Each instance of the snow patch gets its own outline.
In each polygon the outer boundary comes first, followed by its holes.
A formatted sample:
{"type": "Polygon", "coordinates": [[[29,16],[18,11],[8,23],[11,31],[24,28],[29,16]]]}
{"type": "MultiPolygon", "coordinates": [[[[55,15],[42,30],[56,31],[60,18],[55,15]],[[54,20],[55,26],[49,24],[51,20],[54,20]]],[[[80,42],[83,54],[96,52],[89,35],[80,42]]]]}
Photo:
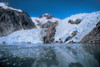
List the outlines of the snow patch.
{"type": "Polygon", "coordinates": [[[8,9],[15,10],[21,12],[23,11],[18,9],[16,9],[8,6],[7,7],[8,3],[0,3],[0,7],[5,8],[3,9],[8,9]]]}

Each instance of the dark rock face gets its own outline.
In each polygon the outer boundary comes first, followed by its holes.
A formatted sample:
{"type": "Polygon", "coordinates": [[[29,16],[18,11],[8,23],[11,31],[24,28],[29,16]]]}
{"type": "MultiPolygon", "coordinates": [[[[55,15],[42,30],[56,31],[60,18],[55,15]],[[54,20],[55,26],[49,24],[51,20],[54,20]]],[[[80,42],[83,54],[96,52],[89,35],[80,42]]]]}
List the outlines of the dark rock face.
{"type": "Polygon", "coordinates": [[[52,24],[50,23],[52,25],[48,26],[48,22],[46,26],[45,24],[44,27],[47,27],[46,32],[46,36],[43,37],[44,43],[53,43],[54,41],[54,37],[56,30],[56,26],[59,24],[56,22],[52,24]]]}
{"type": "Polygon", "coordinates": [[[73,24],[77,24],[81,23],[82,20],[80,19],[76,19],[75,21],[71,20],[68,21],[68,23],[73,24]]]}
{"type": "MultiPolygon", "coordinates": [[[[75,36],[77,35],[78,31],[74,31],[71,35],[72,36],[66,37],[68,38],[64,41],[66,42],[71,39],[75,36]]],[[[73,41],[68,42],[71,43],[73,43],[73,41]]]]}
{"type": "Polygon", "coordinates": [[[48,14],[41,15],[39,18],[47,17],[45,18],[50,19],[55,18],[53,16],[48,13],[48,14]]]}
{"type": "Polygon", "coordinates": [[[11,33],[18,30],[23,29],[31,29],[36,27],[34,23],[33,23],[31,19],[28,15],[28,14],[23,11],[22,12],[16,11],[18,10],[5,9],[1,7],[0,8],[0,37],[3,36],[9,35],[11,33]]]}
{"type": "Polygon", "coordinates": [[[99,21],[95,28],[88,34],[79,42],[84,43],[97,43],[95,44],[99,43],[100,45],[100,21],[99,21]]]}

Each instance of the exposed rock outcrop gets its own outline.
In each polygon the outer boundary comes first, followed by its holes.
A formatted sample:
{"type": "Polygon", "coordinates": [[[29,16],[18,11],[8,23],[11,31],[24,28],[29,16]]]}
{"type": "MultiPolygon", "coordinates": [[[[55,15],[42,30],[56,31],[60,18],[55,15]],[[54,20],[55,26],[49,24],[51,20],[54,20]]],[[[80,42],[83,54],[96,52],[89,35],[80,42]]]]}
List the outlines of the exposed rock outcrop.
{"type": "Polygon", "coordinates": [[[53,43],[54,41],[54,37],[56,30],[56,26],[59,24],[56,22],[52,24],[51,22],[50,25],[48,22],[47,25],[45,23],[45,27],[47,28],[46,31],[46,36],[43,37],[44,43],[53,43]],[[48,25],[49,24],[49,27],[48,25]]]}
{"type": "Polygon", "coordinates": [[[100,21],[99,21],[95,28],[88,34],[79,42],[83,43],[100,43],[100,21]]]}
{"type": "MultiPolygon", "coordinates": [[[[69,36],[67,38],[65,41],[66,42],[71,39],[75,36],[77,35],[78,31],[77,30],[75,31],[69,36]]],[[[68,43],[73,43],[73,41],[69,41],[68,43]]]]}
{"type": "Polygon", "coordinates": [[[61,22],[61,19],[55,17],[48,13],[44,14],[39,17],[31,17],[32,20],[35,24],[37,28],[44,28],[51,27],[49,26],[55,22],[61,22]]]}
{"type": "Polygon", "coordinates": [[[48,28],[52,26],[57,24],[58,22],[57,21],[55,22],[48,21],[48,22],[43,24],[41,27],[42,28],[48,28]]]}
{"type": "Polygon", "coordinates": [[[82,20],[80,19],[76,19],[75,21],[71,20],[68,21],[68,23],[73,24],[77,24],[81,23],[82,20]]]}
{"type": "Polygon", "coordinates": [[[46,19],[50,19],[54,18],[51,14],[47,13],[48,14],[40,15],[39,19],[40,18],[46,17],[46,19]]]}
{"type": "Polygon", "coordinates": [[[36,27],[34,23],[33,23],[31,19],[28,15],[28,14],[23,11],[21,12],[16,10],[8,9],[10,8],[4,9],[1,5],[0,8],[0,37],[3,36],[9,35],[11,33],[18,30],[25,29],[31,29],[36,27]]]}

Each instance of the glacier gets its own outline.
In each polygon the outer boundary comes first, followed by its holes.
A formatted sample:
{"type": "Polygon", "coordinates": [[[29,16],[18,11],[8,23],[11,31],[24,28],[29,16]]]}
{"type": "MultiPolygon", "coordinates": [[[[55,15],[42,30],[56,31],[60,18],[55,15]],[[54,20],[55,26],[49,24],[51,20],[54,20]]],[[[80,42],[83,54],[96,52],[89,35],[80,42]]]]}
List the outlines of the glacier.
{"type": "Polygon", "coordinates": [[[72,17],[65,18],[64,21],[63,19],[61,23],[60,21],[56,29],[55,40],[55,41],[59,41],[60,38],[63,42],[67,39],[68,36],[72,36],[71,35],[75,30],[78,31],[77,35],[73,37],[73,38],[68,41],[67,42],[67,43],[71,41],[76,42],[80,42],[81,39],[86,35],[93,30],[94,27],[96,27],[96,25],[100,20],[100,11],[96,11],[98,12],[88,13],[83,13],[75,15],[70,16],[72,17]],[[81,19],[82,20],[80,24],[71,24],[67,22],[70,20],[71,20],[75,21],[77,19],[81,19]]]}
{"type": "Polygon", "coordinates": [[[45,29],[33,29],[29,30],[23,30],[17,31],[7,36],[0,38],[0,42],[3,43],[4,42],[11,45],[11,44],[22,43],[27,43],[34,44],[32,43],[36,44],[39,43],[43,43],[42,37],[45,36],[45,32],[43,30],[45,29]]]}

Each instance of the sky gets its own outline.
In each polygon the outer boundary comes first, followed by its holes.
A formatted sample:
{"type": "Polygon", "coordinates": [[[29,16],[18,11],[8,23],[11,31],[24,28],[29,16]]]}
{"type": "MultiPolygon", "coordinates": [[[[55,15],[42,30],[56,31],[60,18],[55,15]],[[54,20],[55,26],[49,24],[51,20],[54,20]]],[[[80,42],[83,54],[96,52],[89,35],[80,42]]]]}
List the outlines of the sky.
{"type": "Polygon", "coordinates": [[[0,1],[4,1],[9,3],[10,5],[11,6],[17,9],[21,9],[28,13],[31,17],[38,17],[43,14],[48,13],[49,13],[55,17],[62,19],[63,19],[72,15],[80,13],[88,13],[96,11],[100,11],[100,0],[0,0],[0,1]]]}

